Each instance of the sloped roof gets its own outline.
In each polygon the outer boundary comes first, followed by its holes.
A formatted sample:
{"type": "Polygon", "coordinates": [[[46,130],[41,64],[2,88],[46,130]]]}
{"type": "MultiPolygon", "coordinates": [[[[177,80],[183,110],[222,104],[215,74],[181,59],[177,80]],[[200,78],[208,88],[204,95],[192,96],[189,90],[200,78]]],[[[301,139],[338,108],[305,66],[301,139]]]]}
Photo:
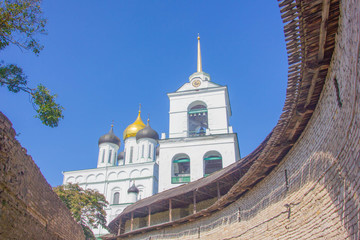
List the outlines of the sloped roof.
{"type": "MultiPolygon", "coordinates": [[[[335,38],[338,26],[339,10],[339,0],[329,0],[329,5],[323,5],[323,1],[297,0],[281,0],[279,5],[283,20],[285,24],[284,29],[288,54],[288,83],[284,107],[278,123],[261,144],[249,155],[237,162],[207,177],[160,193],[135,203],[129,206],[108,225],[113,234],[118,232],[120,217],[125,221],[129,216],[131,212],[140,215],[142,211],[146,214],[146,209],[150,207],[156,212],[165,211],[161,206],[165,201],[181,199],[183,202],[183,196],[191,196],[194,192],[198,194],[200,201],[212,192],[214,184],[230,182],[231,186],[227,186],[228,191],[221,193],[222,197],[209,207],[189,216],[173,221],[132,231],[131,233],[165,227],[192,219],[200,218],[211,212],[217,211],[230,204],[268,175],[272,170],[284,157],[292,147],[300,136],[310,119],[319,99],[329,67],[335,44],[335,38]],[[207,194],[203,192],[207,189],[207,194]]],[[[125,233],[120,236],[129,234],[125,233]]]]}

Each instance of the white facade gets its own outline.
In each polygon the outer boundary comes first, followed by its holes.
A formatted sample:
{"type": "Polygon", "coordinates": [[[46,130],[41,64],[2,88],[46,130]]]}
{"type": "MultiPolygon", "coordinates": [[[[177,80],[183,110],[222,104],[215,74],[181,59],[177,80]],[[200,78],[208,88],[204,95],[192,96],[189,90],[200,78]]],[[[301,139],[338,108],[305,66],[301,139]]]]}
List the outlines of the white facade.
{"type": "Polygon", "coordinates": [[[209,136],[167,139],[159,141],[160,145],[159,160],[159,170],[161,174],[159,176],[159,192],[163,191],[170,188],[177,186],[182,183],[172,183],[172,178],[174,175],[173,161],[177,155],[181,155],[184,154],[188,156],[190,160],[190,181],[194,181],[200,178],[204,177],[204,159],[207,153],[214,151],[219,153],[222,157],[223,163],[223,168],[233,163],[240,158],[239,155],[238,144],[236,134],[221,134],[216,136],[209,136]]]}
{"type": "Polygon", "coordinates": [[[217,134],[232,133],[232,129],[229,125],[229,120],[231,113],[227,87],[218,85],[208,81],[211,77],[207,77],[208,80],[203,80],[202,75],[193,77],[194,73],[190,78],[190,83],[186,83],[179,89],[176,92],[168,94],[170,102],[170,111],[169,115],[170,119],[169,128],[169,138],[185,137],[189,137],[189,132],[188,110],[197,104],[203,103],[207,107],[208,115],[208,134],[217,134]],[[191,84],[195,81],[200,81],[200,86],[196,88],[191,84]],[[205,84],[208,87],[204,87],[205,84]]]}
{"type": "Polygon", "coordinates": [[[237,137],[229,123],[229,119],[231,115],[231,111],[227,87],[212,83],[208,74],[203,72],[196,72],[189,77],[189,82],[180,87],[176,92],[168,94],[170,102],[170,107],[169,116],[170,120],[169,127],[169,138],[165,139],[163,133],[160,141],[158,163],[159,161],[159,192],[163,191],[200,178],[205,177],[213,172],[229,165],[240,159],[240,156],[237,137]]]}
{"type": "MultiPolygon", "coordinates": [[[[185,84],[175,92],[167,94],[170,100],[169,125],[169,138],[163,133],[160,141],[157,133],[150,126],[143,123],[139,114],[135,121],[124,130],[124,151],[119,153],[120,139],[114,135],[112,130],[99,139],[99,151],[97,168],[84,170],[64,172],[64,179],[63,184],[72,183],[77,183],[85,189],[94,189],[105,195],[106,199],[110,204],[106,210],[108,222],[112,221],[127,206],[140,199],[148,197],[159,192],[206,176],[237,161],[240,157],[237,137],[229,123],[231,111],[227,87],[216,84],[211,81],[209,74],[202,72],[200,50],[200,43],[198,43],[198,71],[189,77],[189,82],[185,84]],[[135,183],[135,191],[127,191],[135,183]]],[[[98,236],[106,234],[106,230],[99,228],[92,231],[98,236]]]]}
{"type": "Polygon", "coordinates": [[[111,143],[103,143],[99,145],[99,149],[98,162],[97,167],[115,166],[116,165],[117,157],[117,153],[120,147],[115,144],[111,143]]]}
{"type": "MultiPolygon", "coordinates": [[[[155,161],[156,148],[157,144],[158,144],[156,140],[147,138],[141,139],[137,141],[135,137],[130,137],[125,140],[125,146],[124,150],[125,156],[125,164],[138,163],[153,161],[155,161]]],[[[124,164],[122,160],[119,164],[124,164]]]]}
{"type": "MultiPolygon", "coordinates": [[[[134,152],[133,159],[131,162],[127,159],[124,165],[124,160],[120,159],[117,162],[117,155],[119,148],[117,144],[109,142],[104,142],[99,144],[99,152],[97,168],[91,169],[63,172],[64,177],[63,184],[72,183],[78,183],[83,189],[93,189],[104,195],[109,204],[106,210],[108,223],[113,220],[116,216],[122,212],[124,208],[138,200],[148,197],[158,192],[158,165],[155,161],[155,155],[149,156],[149,150],[152,155],[156,152],[157,141],[153,139],[144,138],[137,141],[135,137],[130,137],[125,140],[124,150],[132,148],[134,152]],[[133,185],[134,183],[139,192],[138,195],[132,192],[128,193],[128,189],[133,185]],[[140,152],[144,149],[144,153],[140,152]]],[[[104,229],[100,227],[93,230],[95,236],[99,236],[109,233],[104,229]]]]}

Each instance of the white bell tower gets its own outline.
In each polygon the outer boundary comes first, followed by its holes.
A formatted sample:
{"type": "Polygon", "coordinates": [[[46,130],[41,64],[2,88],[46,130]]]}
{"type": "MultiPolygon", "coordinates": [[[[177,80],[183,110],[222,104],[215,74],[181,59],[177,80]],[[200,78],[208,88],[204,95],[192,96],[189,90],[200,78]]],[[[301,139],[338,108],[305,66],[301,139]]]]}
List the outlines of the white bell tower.
{"type": "Polygon", "coordinates": [[[170,101],[169,122],[169,139],[160,139],[159,162],[159,170],[161,174],[159,177],[159,192],[180,184],[195,180],[208,175],[240,159],[237,137],[229,123],[229,119],[231,115],[231,110],[227,86],[222,86],[212,82],[209,74],[202,71],[202,66],[200,46],[200,38],[198,35],[198,52],[197,71],[189,77],[189,82],[186,83],[175,92],[167,94],[170,101]]]}

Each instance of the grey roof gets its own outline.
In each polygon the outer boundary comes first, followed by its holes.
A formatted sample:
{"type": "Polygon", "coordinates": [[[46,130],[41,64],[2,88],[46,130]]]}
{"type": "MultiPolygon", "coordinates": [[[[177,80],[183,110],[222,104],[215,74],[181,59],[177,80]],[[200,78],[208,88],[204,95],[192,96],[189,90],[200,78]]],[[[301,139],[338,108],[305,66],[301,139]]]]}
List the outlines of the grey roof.
{"type": "Polygon", "coordinates": [[[132,193],[139,193],[139,191],[137,187],[136,187],[134,183],[133,184],[128,190],[128,193],[134,192],[132,193]]]}
{"type": "Polygon", "coordinates": [[[112,125],[110,131],[106,134],[100,137],[98,143],[99,145],[103,143],[112,143],[118,145],[120,148],[120,140],[113,132],[113,127],[112,125]]]}
{"type": "Polygon", "coordinates": [[[159,140],[159,136],[157,132],[150,127],[149,122],[148,120],[147,126],[141,130],[136,134],[136,140],[138,140],[144,138],[150,138],[155,140],[159,140]]]}

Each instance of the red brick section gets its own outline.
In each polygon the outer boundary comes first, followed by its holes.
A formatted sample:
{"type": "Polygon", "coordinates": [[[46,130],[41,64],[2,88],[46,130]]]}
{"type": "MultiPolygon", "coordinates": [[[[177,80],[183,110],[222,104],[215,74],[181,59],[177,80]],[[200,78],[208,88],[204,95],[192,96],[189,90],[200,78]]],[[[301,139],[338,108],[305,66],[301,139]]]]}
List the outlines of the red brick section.
{"type": "MultiPolygon", "coordinates": [[[[209,216],[183,224],[158,230],[148,231],[120,239],[202,239],[206,240],[233,239],[360,239],[360,86],[360,0],[342,0],[340,6],[341,13],[339,23],[334,52],[327,77],[318,103],[311,119],[299,139],[277,167],[268,175],[245,194],[227,207],[209,216]]],[[[309,4],[321,2],[326,5],[328,0],[318,1],[302,1],[309,4]]]]}
{"type": "Polygon", "coordinates": [[[26,154],[26,151],[15,138],[15,131],[12,127],[12,124],[7,117],[0,112],[0,239],[13,239],[20,240],[24,239],[70,240],[85,239],[82,229],[73,219],[70,212],[54,192],[30,156],[26,154]]]}

